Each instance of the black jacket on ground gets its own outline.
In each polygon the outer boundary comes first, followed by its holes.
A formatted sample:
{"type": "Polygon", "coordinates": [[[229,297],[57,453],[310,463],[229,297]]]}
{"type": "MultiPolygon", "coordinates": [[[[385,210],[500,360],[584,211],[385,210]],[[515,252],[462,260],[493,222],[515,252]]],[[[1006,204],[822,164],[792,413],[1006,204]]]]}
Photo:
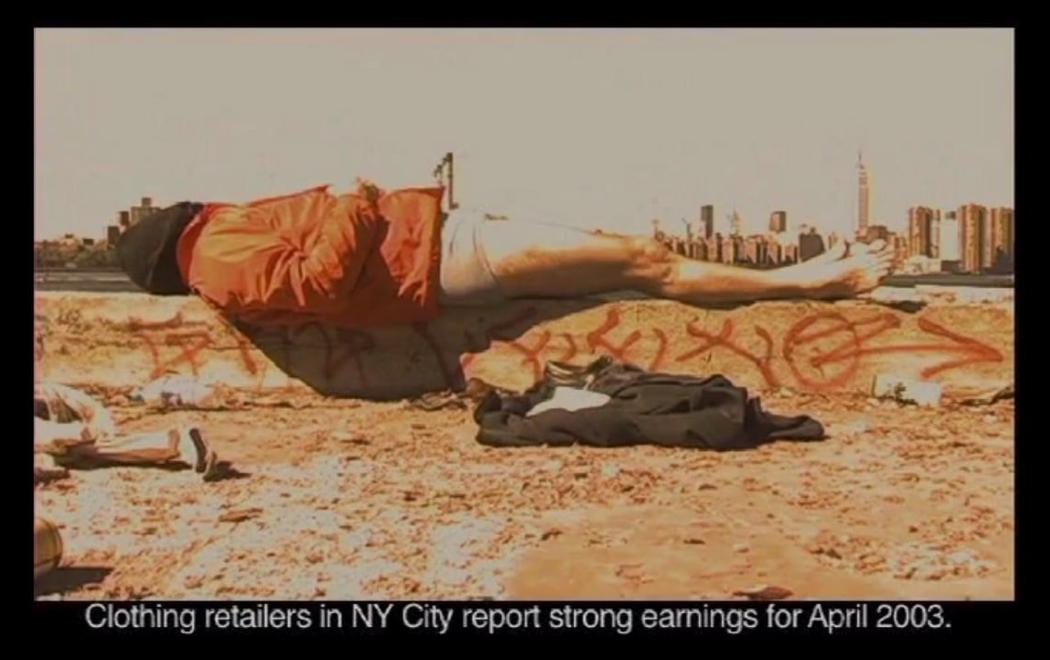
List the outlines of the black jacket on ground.
{"type": "Polygon", "coordinates": [[[817,440],[824,438],[824,427],[809,416],[788,417],[763,412],[759,398],[749,398],[746,388],[737,387],[721,374],[705,378],[647,372],[637,367],[604,358],[586,367],[548,366],[544,379],[522,395],[507,395],[492,391],[475,407],[474,416],[479,426],[477,441],[489,446],[582,445],[613,447],[643,444],[723,450],[752,448],[776,439],[817,440]],[[553,409],[526,418],[526,413],[535,405],[547,399],[556,385],[581,387],[610,396],[610,401],[602,406],[572,411],[553,409]],[[565,369],[573,369],[578,376],[565,376],[565,369]]]}

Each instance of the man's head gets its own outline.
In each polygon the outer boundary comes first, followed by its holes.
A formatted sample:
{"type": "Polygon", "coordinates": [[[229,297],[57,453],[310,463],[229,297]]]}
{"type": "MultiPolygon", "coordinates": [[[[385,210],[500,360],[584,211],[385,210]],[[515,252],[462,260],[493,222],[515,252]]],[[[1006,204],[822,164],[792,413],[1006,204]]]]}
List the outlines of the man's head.
{"type": "Polygon", "coordinates": [[[123,233],[117,243],[116,250],[123,270],[135,284],[150,293],[158,295],[181,295],[190,293],[190,289],[183,280],[177,263],[177,243],[184,229],[203,208],[201,203],[181,202],[156,212],[144,218],[123,233]]]}

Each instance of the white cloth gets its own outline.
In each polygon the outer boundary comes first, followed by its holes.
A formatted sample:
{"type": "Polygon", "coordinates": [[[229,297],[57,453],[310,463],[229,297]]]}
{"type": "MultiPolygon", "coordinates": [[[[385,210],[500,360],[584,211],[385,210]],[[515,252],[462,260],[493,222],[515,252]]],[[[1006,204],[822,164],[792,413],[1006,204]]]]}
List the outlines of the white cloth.
{"type": "Polygon", "coordinates": [[[537,404],[529,410],[526,416],[532,416],[545,411],[557,409],[572,411],[603,406],[610,401],[610,397],[605,394],[581,389],[566,387],[555,387],[551,398],[537,404]]]}
{"type": "Polygon", "coordinates": [[[45,404],[48,410],[49,420],[35,419],[36,444],[45,444],[58,440],[71,440],[96,441],[110,439],[116,436],[117,429],[113,419],[109,412],[104,406],[81,391],[56,383],[37,383],[34,388],[34,397],[45,404]]]}

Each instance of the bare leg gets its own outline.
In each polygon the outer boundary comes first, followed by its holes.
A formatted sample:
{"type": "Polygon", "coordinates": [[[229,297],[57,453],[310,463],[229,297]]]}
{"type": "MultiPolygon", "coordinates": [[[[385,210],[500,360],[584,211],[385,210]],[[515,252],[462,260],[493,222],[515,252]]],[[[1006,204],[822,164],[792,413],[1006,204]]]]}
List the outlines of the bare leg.
{"type": "Polygon", "coordinates": [[[208,481],[218,475],[218,461],[215,452],[208,447],[198,430],[194,428],[130,436],[108,436],[99,440],[67,445],[54,453],[55,458],[63,464],[75,467],[78,463],[118,465],[159,465],[185,462],[208,481]]]}
{"type": "Polygon", "coordinates": [[[531,222],[507,221],[486,223],[482,236],[490,267],[505,296],[512,298],[529,297],[569,297],[622,290],[635,290],[654,296],[698,304],[798,297],[819,298],[851,296],[874,288],[890,271],[893,253],[881,240],[869,246],[855,244],[848,253],[845,244],[805,263],[779,269],[763,271],[688,259],[675,254],[653,239],[586,232],[559,225],[531,222]]]}
{"type": "Polygon", "coordinates": [[[71,454],[76,457],[108,463],[140,465],[145,464],[160,464],[170,462],[190,462],[194,460],[196,452],[187,434],[174,429],[168,432],[160,432],[134,436],[120,436],[98,442],[73,447],[71,454]]]}

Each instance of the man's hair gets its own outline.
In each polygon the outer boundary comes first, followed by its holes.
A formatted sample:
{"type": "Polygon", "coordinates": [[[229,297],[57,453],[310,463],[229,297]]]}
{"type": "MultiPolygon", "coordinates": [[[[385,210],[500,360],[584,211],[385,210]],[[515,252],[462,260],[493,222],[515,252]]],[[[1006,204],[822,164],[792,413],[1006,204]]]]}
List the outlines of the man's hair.
{"type": "Polygon", "coordinates": [[[118,239],[116,249],[122,269],[136,285],[150,293],[160,295],[183,295],[191,292],[181,276],[177,260],[177,245],[184,229],[203,208],[201,203],[181,202],[148,215],[126,230],[118,239]]]}

